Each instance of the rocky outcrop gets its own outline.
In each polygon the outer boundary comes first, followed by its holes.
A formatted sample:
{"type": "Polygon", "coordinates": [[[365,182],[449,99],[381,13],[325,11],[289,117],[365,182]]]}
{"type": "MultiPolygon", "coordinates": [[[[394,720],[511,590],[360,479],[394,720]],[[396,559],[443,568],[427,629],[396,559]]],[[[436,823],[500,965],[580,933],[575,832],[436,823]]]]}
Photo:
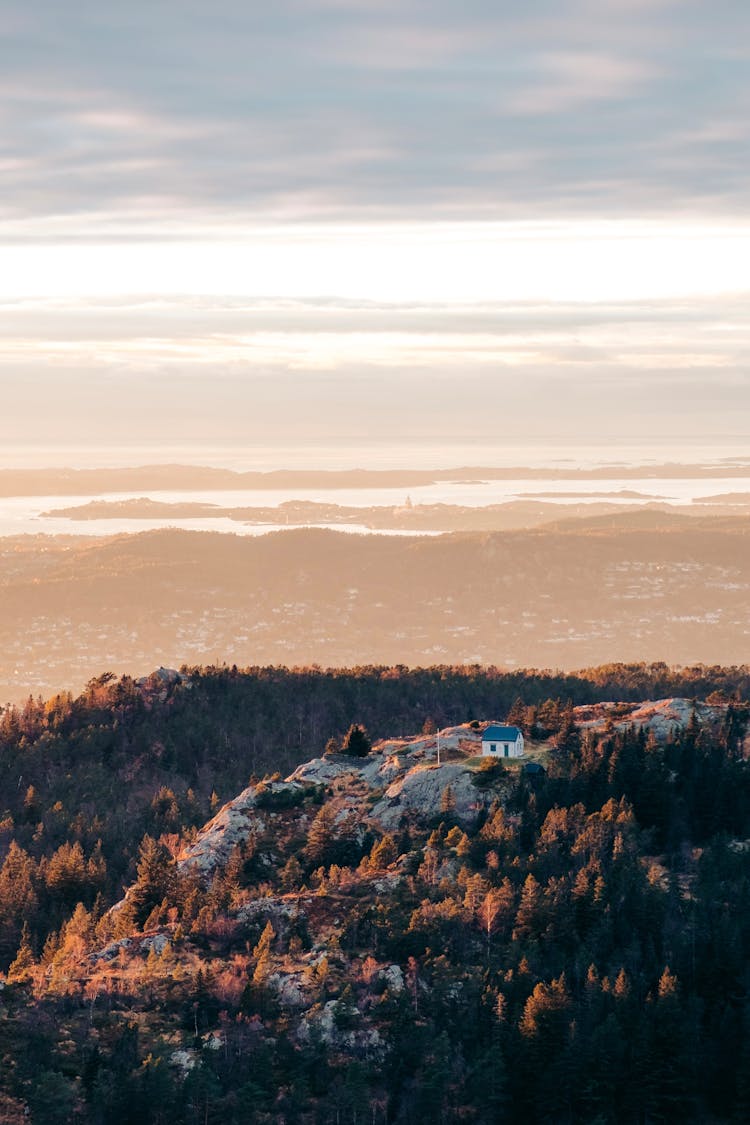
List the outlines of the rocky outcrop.
{"type": "Polygon", "coordinates": [[[161,955],[171,942],[170,935],[164,931],[140,936],[126,937],[111,942],[100,950],[90,955],[88,959],[91,963],[102,962],[113,962],[121,953],[125,953],[129,956],[138,955],[145,958],[151,954],[161,955]]]}
{"type": "Polygon", "coordinates": [[[385,984],[389,991],[395,994],[402,992],[405,987],[404,973],[398,964],[393,964],[384,969],[379,971],[378,976],[385,984]]]}
{"type": "Polygon", "coordinates": [[[302,971],[286,972],[278,971],[269,975],[266,983],[275,993],[280,1004],[286,1009],[302,1009],[308,1006],[309,1002],[308,994],[304,986],[304,975],[302,971]]]}
{"type": "Polygon", "coordinates": [[[342,755],[320,758],[315,758],[299,766],[288,778],[287,782],[303,782],[309,784],[318,784],[327,785],[348,774],[360,773],[363,760],[342,755]]]}
{"type": "Polygon", "coordinates": [[[191,679],[176,670],[161,666],[148,675],[140,677],[135,680],[135,686],[140,692],[147,706],[152,705],[154,701],[165,702],[171,692],[179,687],[188,690],[194,686],[191,679]]]}
{"type": "Polygon", "coordinates": [[[472,770],[464,760],[480,751],[482,730],[466,725],[447,728],[438,735],[420,735],[412,739],[388,740],[378,743],[367,757],[360,758],[338,755],[312,759],[300,766],[285,780],[251,785],[223,807],[199,834],[195,841],[177,856],[180,867],[195,867],[201,874],[208,875],[227,861],[234,848],[244,843],[253,831],[259,834],[267,827],[267,806],[286,797],[290,803],[306,789],[316,786],[348,785],[362,789],[359,797],[349,797],[348,806],[356,808],[362,820],[371,820],[386,830],[397,826],[405,815],[429,817],[439,814],[444,790],[450,785],[455,801],[456,816],[467,822],[475,818],[486,802],[486,797],[472,782],[472,770]],[[438,754],[460,760],[437,765],[438,754]],[[371,809],[366,799],[369,793],[377,800],[371,809]]]}
{"type": "Polygon", "coordinates": [[[443,804],[447,803],[457,818],[465,823],[473,822],[497,794],[481,791],[474,782],[474,771],[463,763],[450,764],[428,764],[415,766],[394,780],[371,811],[370,816],[384,828],[390,830],[398,827],[405,816],[416,816],[423,819],[438,816],[443,809],[443,804]]]}
{"type": "Polygon", "coordinates": [[[164,685],[168,685],[172,686],[188,682],[186,677],[176,670],[161,666],[148,675],[137,678],[135,682],[137,687],[164,685]]]}
{"type": "Polygon", "coordinates": [[[178,865],[185,867],[195,867],[203,874],[208,874],[218,866],[225,864],[235,847],[244,843],[252,830],[261,831],[265,823],[256,810],[256,786],[250,786],[222,808],[212,820],[207,823],[194,842],[177,857],[178,865]]]}
{"type": "Polygon", "coordinates": [[[297,1029],[297,1036],[300,1042],[307,1042],[313,1032],[328,1046],[339,1050],[345,1050],[359,1057],[380,1057],[384,1052],[385,1046],[378,1030],[370,1026],[359,1026],[359,1014],[355,1008],[344,1011],[341,1001],[331,1000],[322,1007],[311,1011],[304,1016],[297,1029]]]}
{"type": "MultiPolygon", "coordinates": [[[[269,807],[291,805],[316,785],[347,794],[340,799],[348,815],[354,813],[362,824],[388,831],[398,828],[404,819],[429,819],[440,815],[446,799],[458,820],[469,825],[503,790],[502,774],[488,787],[477,785],[476,765],[469,760],[481,752],[481,731],[486,724],[460,724],[434,734],[380,741],[365,758],[336,755],[314,758],[295,769],[287,779],[250,786],[222,808],[178,858],[179,866],[192,866],[206,876],[225,863],[235,847],[244,843],[253,831],[260,835],[268,825],[269,807]]],[[[720,725],[726,713],[726,706],[697,703],[681,697],[641,703],[603,703],[573,709],[577,725],[583,730],[604,731],[610,723],[617,729],[644,727],[660,742],[690,723],[694,713],[699,724],[720,725]]]]}
{"type": "Polygon", "coordinates": [[[678,697],[638,703],[620,703],[610,702],[574,708],[575,722],[581,729],[604,730],[610,722],[619,731],[630,727],[644,728],[660,742],[666,741],[669,736],[688,726],[694,716],[699,725],[719,726],[725,718],[727,705],[712,705],[678,697]]]}

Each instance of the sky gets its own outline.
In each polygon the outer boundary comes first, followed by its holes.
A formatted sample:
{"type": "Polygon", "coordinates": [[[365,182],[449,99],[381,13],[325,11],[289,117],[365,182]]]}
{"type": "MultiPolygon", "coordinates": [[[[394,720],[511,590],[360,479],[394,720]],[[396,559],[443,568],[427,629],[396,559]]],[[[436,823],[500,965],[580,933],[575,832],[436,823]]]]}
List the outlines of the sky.
{"type": "Polygon", "coordinates": [[[745,449],[750,429],[750,145],[750,8],[740,0],[575,0],[277,0],[273,5],[236,0],[131,0],[127,5],[75,0],[4,0],[0,31],[0,462],[19,448],[142,448],[156,455],[179,447],[201,460],[206,449],[319,449],[382,443],[403,457],[422,444],[445,460],[475,442],[501,460],[510,445],[625,446],[745,449]]]}

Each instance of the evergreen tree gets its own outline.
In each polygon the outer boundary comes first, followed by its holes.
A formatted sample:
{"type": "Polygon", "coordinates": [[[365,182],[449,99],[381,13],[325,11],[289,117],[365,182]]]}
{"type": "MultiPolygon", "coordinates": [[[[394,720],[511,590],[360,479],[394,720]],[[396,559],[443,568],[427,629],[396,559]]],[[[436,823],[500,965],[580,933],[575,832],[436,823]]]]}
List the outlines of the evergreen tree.
{"type": "Polygon", "coordinates": [[[270,972],[271,962],[271,945],[276,935],[271,922],[268,921],[253,952],[253,957],[255,964],[252,978],[254,985],[264,984],[270,972]]]}
{"type": "Polygon", "coordinates": [[[363,757],[368,755],[372,747],[369,737],[364,727],[357,724],[352,724],[348,730],[343,743],[342,752],[345,754],[356,757],[363,757]]]}
{"type": "Polygon", "coordinates": [[[302,868],[295,856],[290,856],[281,873],[281,884],[283,891],[288,892],[298,890],[302,882],[303,876],[302,868]]]}
{"type": "Polygon", "coordinates": [[[13,840],[0,870],[0,967],[7,966],[17,952],[24,923],[33,928],[37,919],[38,899],[35,887],[37,871],[36,864],[29,854],[13,840]]]}
{"type": "Polygon", "coordinates": [[[442,789],[440,804],[440,813],[450,815],[455,813],[456,805],[455,793],[449,783],[442,789]]]}
{"type": "Polygon", "coordinates": [[[9,983],[23,984],[28,982],[31,978],[33,969],[36,963],[31,946],[28,923],[24,921],[19,947],[15,957],[9,967],[7,977],[9,983]]]}
{"type": "Polygon", "coordinates": [[[142,925],[155,907],[161,904],[165,897],[169,895],[173,885],[173,861],[167,849],[147,834],[141,842],[137,867],[137,878],[127,897],[127,902],[136,925],[142,925]]]}

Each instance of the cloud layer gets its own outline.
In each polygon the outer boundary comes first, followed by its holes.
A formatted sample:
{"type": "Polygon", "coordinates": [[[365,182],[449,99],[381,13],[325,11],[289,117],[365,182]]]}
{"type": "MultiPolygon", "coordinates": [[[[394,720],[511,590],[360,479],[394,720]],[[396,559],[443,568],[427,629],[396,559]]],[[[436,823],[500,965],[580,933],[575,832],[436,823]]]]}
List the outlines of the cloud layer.
{"type": "Polygon", "coordinates": [[[707,4],[692,0],[533,0],[524,6],[507,0],[404,0],[400,3],[346,0],[278,0],[277,4],[143,0],[122,4],[7,0],[0,32],[0,169],[4,181],[0,214],[27,238],[31,217],[80,233],[86,219],[149,231],[163,220],[194,222],[201,216],[228,222],[269,213],[289,218],[424,217],[515,219],[554,214],[742,214],[748,196],[750,116],[750,8],[731,0],[707,4]]]}
{"type": "Polygon", "coordinates": [[[741,434],[750,432],[750,331],[744,298],[582,303],[393,304],[350,300],[275,301],[211,298],[88,301],[5,301],[0,307],[0,380],[5,386],[0,442],[60,442],[124,445],[135,442],[279,443],[389,442],[406,450],[412,441],[443,443],[442,459],[453,460],[450,446],[520,447],[540,439],[568,445],[646,440],[663,455],[732,438],[725,453],[735,453],[741,434]]]}
{"type": "Polygon", "coordinates": [[[648,438],[652,443],[750,433],[749,229],[745,221],[750,182],[750,7],[730,0],[463,0],[283,0],[267,5],[238,0],[140,0],[107,4],[97,0],[6,0],[0,25],[0,385],[0,441],[107,443],[341,441],[363,433],[398,442],[559,440],[648,438]]]}

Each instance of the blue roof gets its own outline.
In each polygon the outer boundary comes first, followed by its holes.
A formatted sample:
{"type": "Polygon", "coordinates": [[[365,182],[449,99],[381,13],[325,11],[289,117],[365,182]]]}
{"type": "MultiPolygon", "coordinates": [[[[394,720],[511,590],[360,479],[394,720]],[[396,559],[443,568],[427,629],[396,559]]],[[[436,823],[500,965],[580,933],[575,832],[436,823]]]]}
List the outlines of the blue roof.
{"type": "Polygon", "coordinates": [[[482,741],[515,741],[521,736],[521,732],[518,727],[494,724],[492,724],[482,733],[482,741]]]}

